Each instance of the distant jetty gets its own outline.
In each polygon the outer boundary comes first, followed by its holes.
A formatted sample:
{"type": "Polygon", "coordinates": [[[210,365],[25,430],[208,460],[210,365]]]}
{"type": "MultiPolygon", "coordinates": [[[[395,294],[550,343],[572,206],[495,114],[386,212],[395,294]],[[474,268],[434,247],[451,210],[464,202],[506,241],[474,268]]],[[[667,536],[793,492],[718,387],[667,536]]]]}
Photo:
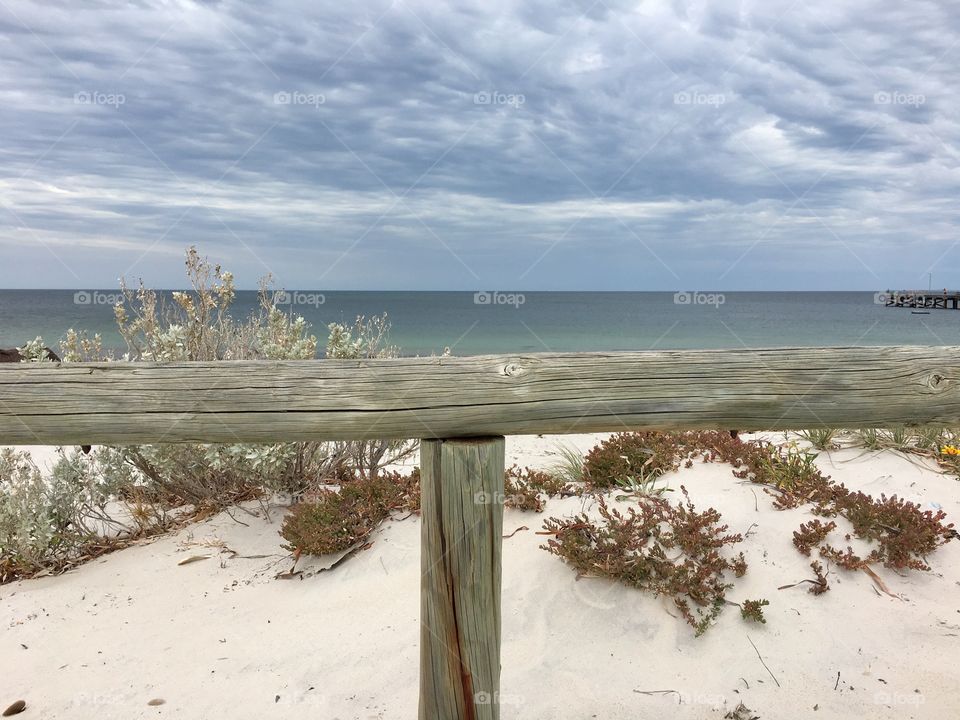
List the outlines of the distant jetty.
{"type": "Polygon", "coordinates": [[[901,290],[893,291],[889,290],[884,293],[879,294],[882,302],[888,307],[897,307],[917,309],[951,309],[956,310],[960,309],[960,291],[953,291],[945,289],[941,291],[925,290],[901,290]]]}

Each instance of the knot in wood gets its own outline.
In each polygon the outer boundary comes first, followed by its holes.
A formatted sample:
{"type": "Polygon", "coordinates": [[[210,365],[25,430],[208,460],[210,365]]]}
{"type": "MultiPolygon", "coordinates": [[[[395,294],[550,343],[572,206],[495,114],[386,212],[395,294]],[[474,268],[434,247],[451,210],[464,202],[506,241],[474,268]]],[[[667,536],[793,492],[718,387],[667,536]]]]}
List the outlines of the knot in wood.
{"type": "Polygon", "coordinates": [[[936,390],[943,389],[942,385],[946,379],[944,376],[938,373],[934,372],[929,376],[928,381],[928,386],[932,389],[936,390]]]}
{"type": "Polygon", "coordinates": [[[514,377],[519,376],[525,373],[523,366],[515,362],[508,362],[502,369],[502,375],[510,377],[514,377]]]}

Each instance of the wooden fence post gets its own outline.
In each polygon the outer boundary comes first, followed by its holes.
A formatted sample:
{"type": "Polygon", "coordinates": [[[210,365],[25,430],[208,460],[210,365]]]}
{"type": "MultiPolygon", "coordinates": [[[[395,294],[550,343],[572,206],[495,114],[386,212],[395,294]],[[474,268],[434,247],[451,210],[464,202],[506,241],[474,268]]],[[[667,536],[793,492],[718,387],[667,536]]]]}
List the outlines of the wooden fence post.
{"type": "Polygon", "coordinates": [[[499,720],[499,698],[501,619],[501,559],[505,455],[503,437],[488,437],[421,441],[422,536],[420,701],[419,720],[499,720]]]}

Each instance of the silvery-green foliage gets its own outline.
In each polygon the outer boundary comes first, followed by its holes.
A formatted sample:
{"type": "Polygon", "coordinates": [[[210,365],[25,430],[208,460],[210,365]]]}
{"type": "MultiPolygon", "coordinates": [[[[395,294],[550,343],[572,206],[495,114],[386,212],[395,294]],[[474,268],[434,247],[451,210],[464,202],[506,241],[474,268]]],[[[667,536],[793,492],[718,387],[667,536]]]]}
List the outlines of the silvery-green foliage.
{"type": "MultiPolygon", "coordinates": [[[[406,441],[251,444],[180,444],[98,448],[90,458],[75,452],[60,459],[49,478],[43,479],[26,455],[9,455],[3,468],[5,486],[0,509],[0,543],[20,567],[54,565],[114,522],[106,504],[124,500],[136,532],[167,526],[169,508],[181,504],[214,509],[267,492],[298,494],[339,477],[350,466],[365,476],[376,475],[383,466],[407,457],[416,450],[419,443],[406,441]]],[[[122,301],[113,308],[119,331],[128,346],[124,361],[207,361],[252,359],[301,360],[316,358],[317,342],[304,318],[282,311],[266,277],[261,283],[258,310],[242,321],[232,317],[230,311],[236,293],[232,274],[202,258],[194,247],[186,255],[186,271],[191,291],[172,293],[172,302],[165,304],[159,294],[141,285],[134,291],[122,285],[122,301]]],[[[385,315],[358,320],[353,326],[331,324],[325,353],[328,358],[395,358],[400,351],[386,342],[389,324],[385,315]]],[[[71,329],[60,344],[66,362],[110,360],[100,339],[71,329]]],[[[46,351],[40,337],[20,349],[27,361],[46,361],[46,351]]]]}
{"type": "Polygon", "coordinates": [[[164,303],[160,295],[140,284],[137,290],[132,290],[122,283],[122,301],[115,306],[114,311],[119,330],[128,347],[127,359],[162,362],[258,359],[312,359],[316,356],[317,342],[304,318],[281,311],[278,305],[280,295],[271,290],[269,277],[261,279],[258,308],[250,317],[240,320],[230,314],[236,293],[233,274],[201,257],[192,246],[187,252],[185,267],[191,291],[171,293],[172,303],[164,303]]]}
{"type": "Polygon", "coordinates": [[[72,559],[91,541],[108,529],[127,529],[109,517],[105,508],[117,490],[97,468],[94,460],[75,451],[69,455],[62,452],[48,477],[43,477],[28,453],[6,448],[0,451],[0,569],[3,574],[25,574],[72,559]]]}
{"type": "Polygon", "coordinates": [[[134,471],[137,477],[142,478],[137,487],[137,495],[145,501],[161,507],[178,504],[188,504],[197,507],[222,507],[241,500],[249,499],[261,491],[295,494],[324,483],[343,460],[334,443],[282,443],[260,445],[238,444],[191,444],[132,446],[108,449],[116,456],[122,457],[124,466],[134,471]]]}
{"type": "MultiPolygon", "coordinates": [[[[316,358],[317,342],[304,318],[283,311],[277,306],[280,296],[271,291],[269,277],[261,280],[258,309],[247,319],[237,320],[230,314],[236,292],[233,275],[201,257],[195,248],[188,249],[185,263],[190,292],[172,292],[172,302],[165,305],[160,295],[141,284],[135,291],[122,286],[122,301],[114,309],[119,330],[129,349],[124,359],[162,362],[261,359],[279,360],[316,358]]],[[[338,460],[331,458],[331,446],[314,443],[284,443],[271,445],[162,445],[100,449],[96,455],[110,477],[119,478],[125,472],[135,475],[135,494],[159,504],[181,502],[207,507],[221,506],[250,496],[259,489],[296,492],[319,481],[338,460]]],[[[72,341],[67,356],[70,360],[91,358],[76,337],[72,341]]]]}
{"type": "Polygon", "coordinates": [[[344,325],[337,323],[332,323],[328,326],[329,334],[326,351],[326,357],[336,359],[348,359],[360,357],[362,356],[363,345],[361,340],[353,338],[350,328],[344,325]]]}
{"type": "Polygon", "coordinates": [[[21,356],[23,362],[48,362],[49,358],[47,354],[47,350],[42,337],[38,336],[33,340],[28,342],[22,347],[17,348],[21,356]]]}
{"type": "Polygon", "coordinates": [[[317,349],[317,339],[309,333],[309,325],[303,317],[285,314],[274,305],[267,303],[267,295],[261,292],[261,301],[263,312],[256,329],[257,345],[261,356],[265,359],[314,359],[317,349]]]}
{"type": "Polygon", "coordinates": [[[5,448],[0,451],[0,567],[4,576],[17,570],[22,566],[31,567],[38,566],[50,550],[57,531],[52,518],[53,513],[48,500],[46,486],[37,467],[27,453],[5,448]]]}
{"type": "Polygon", "coordinates": [[[390,358],[399,356],[399,348],[388,344],[387,340],[390,328],[390,324],[386,314],[368,318],[358,315],[353,326],[334,323],[328,325],[328,336],[325,355],[329,358],[344,359],[377,358],[390,358]]]}
{"type": "Polygon", "coordinates": [[[68,362],[101,361],[112,359],[111,354],[104,349],[101,334],[95,334],[92,339],[83,331],[78,331],[70,327],[60,342],[60,354],[63,361],[68,362]]]}

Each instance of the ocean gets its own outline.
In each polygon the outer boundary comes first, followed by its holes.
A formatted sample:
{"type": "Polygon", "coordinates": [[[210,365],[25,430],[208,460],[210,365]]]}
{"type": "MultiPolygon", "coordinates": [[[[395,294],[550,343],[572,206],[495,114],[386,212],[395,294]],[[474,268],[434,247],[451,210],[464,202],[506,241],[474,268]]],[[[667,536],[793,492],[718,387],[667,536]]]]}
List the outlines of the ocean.
{"type": "MultiPolygon", "coordinates": [[[[876,345],[960,345],[960,311],[932,310],[926,315],[913,314],[909,309],[889,308],[876,302],[874,292],[731,292],[717,293],[609,292],[430,292],[300,291],[287,293],[283,307],[306,318],[323,345],[329,322],[352,322],[356,316],[387,313],[392,326],[390,339],[406,356],[439,354],[449,347],[454,355],[564,351],[604,351],[666,349],[876,345]]],[[[53,348],[69,328],[102,334],[106,346],[121,351],[125,348],[112,316],[117,291],[25,290],[0,290],[0,347],[14,347],[39,335],[53,348]]],[[[232,311],[235,318],[246,317],[257,304],[256,291],[240,291],[232,311]]]]}

